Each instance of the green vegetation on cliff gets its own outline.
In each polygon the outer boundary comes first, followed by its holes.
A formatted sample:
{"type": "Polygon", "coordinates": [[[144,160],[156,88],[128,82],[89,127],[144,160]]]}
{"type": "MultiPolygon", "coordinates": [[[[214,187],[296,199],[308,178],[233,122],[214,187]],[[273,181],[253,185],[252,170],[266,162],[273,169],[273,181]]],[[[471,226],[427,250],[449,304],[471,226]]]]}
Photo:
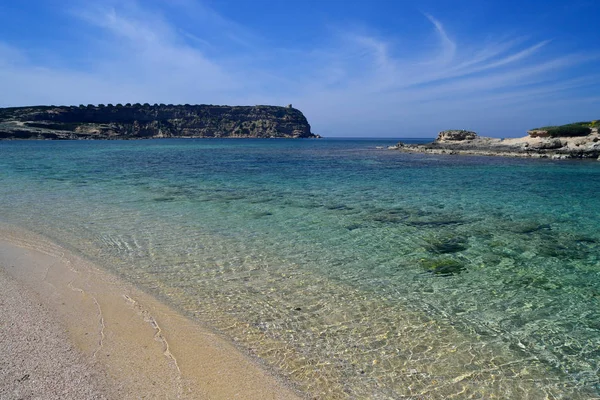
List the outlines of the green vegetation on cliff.
{"type": "Polygon", "coordinates": [[[0,108],[0,139],[131,139],[177,137],[191,137],[214,138],[222,137],[259,138],[310,138],[315,136],[302,112],[291,107],[263,106],[238,106],[139,104],[116,105],[43,106],[0,108]]]}
{"type": "Polygon", "coordinates": [[[582,122],[578,122],[559,126],[549,126],[533,129],[527,132],[532,136],[568,137],[586,136],[592,133],[592,128],[598,128],[600,125],[597,121],[586,121],[582,122]]]}

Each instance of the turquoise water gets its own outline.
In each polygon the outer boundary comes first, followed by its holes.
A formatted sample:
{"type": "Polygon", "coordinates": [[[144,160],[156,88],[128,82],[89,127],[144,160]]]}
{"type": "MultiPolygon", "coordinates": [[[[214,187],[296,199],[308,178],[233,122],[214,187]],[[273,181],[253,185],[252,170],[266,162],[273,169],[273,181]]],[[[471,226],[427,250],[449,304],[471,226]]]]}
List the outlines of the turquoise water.
{"type": "Polygon", "coordinates": [[[375,148],[394,144],[396,140],[169,140],[73,142],[0,142],[0,222],[20,226],[44,235],[93,260],[223,334],[285,378],[316,398],[565,398],[594,398],[600,394],[600,162],[532,160],[506,158],[407,154],[375,148]]]}

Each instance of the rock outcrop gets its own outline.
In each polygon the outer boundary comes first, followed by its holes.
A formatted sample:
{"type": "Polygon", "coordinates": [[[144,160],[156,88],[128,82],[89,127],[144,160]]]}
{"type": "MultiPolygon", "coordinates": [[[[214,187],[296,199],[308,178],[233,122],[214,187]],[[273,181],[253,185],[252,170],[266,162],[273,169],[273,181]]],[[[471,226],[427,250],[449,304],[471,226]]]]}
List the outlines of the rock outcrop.
{"type": "Polygon", "coordinates": [[[65,106],[45,106],[0,108],[0,139],[131,139],[154,138],[223,138],[227,137],[246,138],[308,138],[319,137],[311,132],[310,126],[302,112],[291,107],[263,106],[239,106],[138,104],[114,105],[65,106]]]}
{"type": "Polygon", "coordinates": [[[535,135],[531,135],[520,138],[502,139],[478,136],[475,132],[465,131],[444,131],[439,133],[437,139],[427,144],[408,144],[400,143],[389,148],[403,152],[437,154],[463,154],[493,156],[528,157],[537,158],[565,159],[580,158],[596,158],[600,160],[600,136],[597,128],[592,128],[587,136],[563,137],[554,137],[535,135]]]}
{"type": "Polygon", "coordinates": [[[447,130],[439,133],[436,141],[438,142],[453,141],[472,140],[477,138],[477,134],[475,132],[464,130],[447,130]]]}
{"type": "Polygon", "coordinates": [[[533,129],[535,130],[531,130],[527,131],[528,135],[529,135],[532,137],[548,137],[550,136],[548,131],[543,129],[533,129]]]}

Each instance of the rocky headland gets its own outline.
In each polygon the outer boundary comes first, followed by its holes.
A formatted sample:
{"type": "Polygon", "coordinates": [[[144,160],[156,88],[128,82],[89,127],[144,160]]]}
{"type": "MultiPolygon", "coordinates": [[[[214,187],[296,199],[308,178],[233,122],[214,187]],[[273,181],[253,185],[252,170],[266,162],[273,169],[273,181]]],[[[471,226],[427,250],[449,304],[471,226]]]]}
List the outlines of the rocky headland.
{"type": "Polygon", "coordinates": [[[401,142],[389,149],[413,153],[440,154],[453,154],[522,157],[561,159],[576,159],[591,158],[600,159],[600,136],[595,122],[565,125],[561,127],[549,127],[530,130],[526,137],[502,139],[478,136],[475,132],[463,130],[449,130],[440,132],[437,137],[432,143],[422,144],[405,144],[401,142]]]}
{"type": "Polygon", "coordinates": [[[43,106],[0,108],[0,139],[49,139],[62,140],[172,138],[315,138],[319,136],[312,133],[310,125],[302,112],[290,106],[284,107],[260,105],[255,106],[180,105],[148,104],[58,106],[43,106]]]}

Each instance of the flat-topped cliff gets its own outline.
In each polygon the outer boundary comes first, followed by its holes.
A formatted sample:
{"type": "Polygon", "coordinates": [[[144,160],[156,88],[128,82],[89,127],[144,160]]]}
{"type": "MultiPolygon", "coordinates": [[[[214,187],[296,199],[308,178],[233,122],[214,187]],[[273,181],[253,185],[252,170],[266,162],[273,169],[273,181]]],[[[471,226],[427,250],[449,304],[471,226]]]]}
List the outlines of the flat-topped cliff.
{"type": "Polygon", "coordinates": [[[571,124],[559,127],[547,127],[528,131],[528,136],[517,138],[502,139],[478,136],[475,132],[463,130],[455,130],[441,131],[433,142],[425,144],[405,144],[401,142],[389,149],[399,150],[404,152],[438,154],[461,154],[543,158],[563,159],[578,158],[600,158],[600,136],[595,121],[588,126],[580,127],[585,123],[571,124]]]}
{"type": "Polygon", "coordinates": [[[160,138],[307,138],[319,137],[311,132],[311,127],[302,112],[290,106],[284,107],[262,105],[249,106],[185,105],[146,104],[106,105],[57,106],[41,106],[0,108],[0,139],[127,139],[160,138]]]}

